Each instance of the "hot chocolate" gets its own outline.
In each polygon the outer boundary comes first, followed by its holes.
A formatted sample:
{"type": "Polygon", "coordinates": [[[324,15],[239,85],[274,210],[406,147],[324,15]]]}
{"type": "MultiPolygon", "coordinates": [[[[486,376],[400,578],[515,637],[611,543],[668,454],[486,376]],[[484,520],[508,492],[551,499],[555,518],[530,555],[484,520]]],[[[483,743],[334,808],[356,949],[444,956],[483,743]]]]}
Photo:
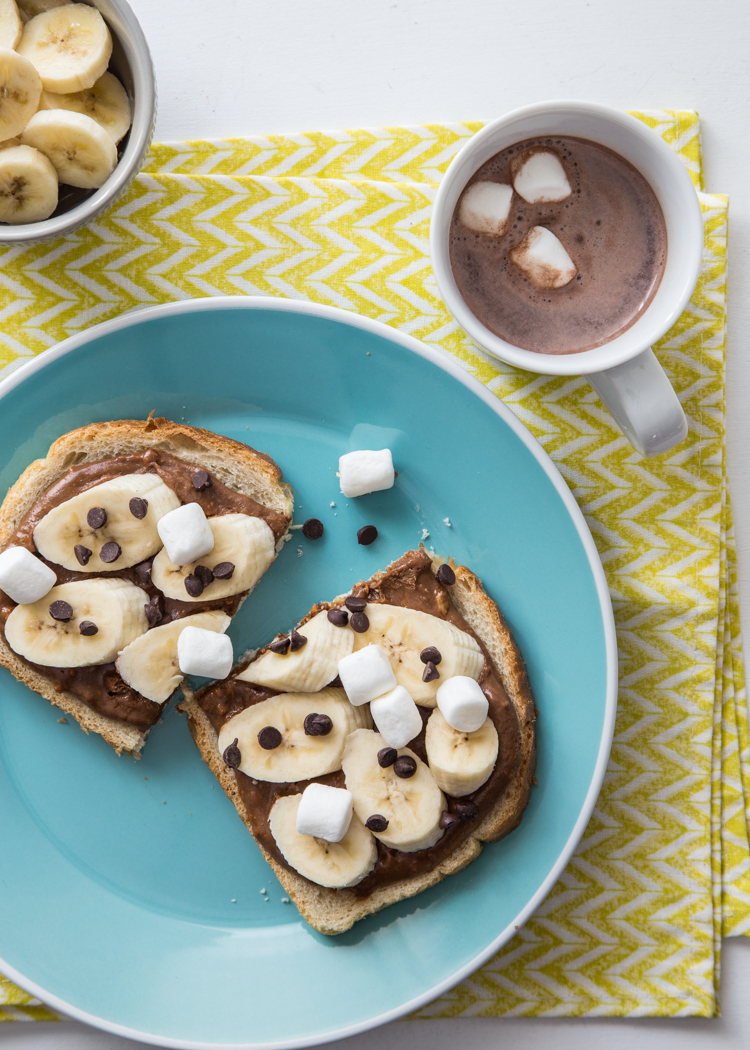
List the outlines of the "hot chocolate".
{"type": "Polygon", "coordinates": [[[457,287],[468,307],[487,328],[508,342],[527,350],[550,354],[577,353],[603,345],[630,327],[647,308],[661,281],[667,258],[667,230],[658,199],[644,177],[622,156],[589,140],[557,135],[521,141],[493,156],[474,174],[460,198],[452,218],[450,236],[450,260],[457,287]]]}

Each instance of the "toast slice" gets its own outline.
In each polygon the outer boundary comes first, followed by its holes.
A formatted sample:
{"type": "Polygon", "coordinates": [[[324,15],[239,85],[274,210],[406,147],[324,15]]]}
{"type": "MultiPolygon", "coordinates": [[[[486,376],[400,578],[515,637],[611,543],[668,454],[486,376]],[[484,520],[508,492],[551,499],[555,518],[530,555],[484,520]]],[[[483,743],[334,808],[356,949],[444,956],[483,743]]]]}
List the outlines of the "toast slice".
{"type": "MultiPolygon", "coordinates": [[[[451,602],[482,645],[501,681],[516,717],[518,727],[517,746],[518,761],[511,779],[480,820],[451,851],[429,870],[376,888],[367,896],[358,895],[355,889],[331,889],[315,884],[278,860],[255,836],[262,853],[281,883],[308,923],[320,932],[331,935],[346,931],[357,921],[403,899],[416,895],[450,875],[461,871],[479,855],[485,842],[495,842],[514,830],[519,824],[528,801],[535,768],[535,708],[523,660],[510,631],[497,606],[484,591],[480,579],[465,566],[455,567],[455,584],[449,588],[451,602]]],[[[213,687],[207,687],[196,694],[183,685],[184,699],[177,708],[188,716],[190,730],[204,761],[212,771],[248,829],[253,835],[253,819],[238,787],[238,775],[224,763],[218,745],[218,734],[200,702],[213,687]]],[[[368,581],[367,587],[375,591],[385,575],[410,556],[425,552],[411,552],[368,581]]],[[[343,596],[331,603],[322,603],[314,607],[302,623],[321,610],[341,603],[343,596]]],[[[432,556],[432,568],[435,572],[445,559],[432,556]]],[[[241,668],[256,654],[247,654],[241,668]]]]}
{"type": "MultiPolygon", "coordinates": [[[[234,440],[212,432],[162,418],[153,418],[153,414],[146,420],[121,420],[92,424],[67,433],[53,443],[45,458],[32,463],[8,492],[0,509],[0,552],[8,546],[39,498],[73,468],[154,450],[170,454],[183,462],[204,470],[229,488],[270,510],[276,515],[277,553],[288,537],[293,507],[292,489],[282,481],[282,472],[270,457],[234,440]]],[[[94,710],[80,697],[64,689],[48,675],[30,665],[13,652],[0,633],[0,662],[19,680],[76,720],[85,731],[98,733],[119,753],[124,752],[138,756],[149,731],[94,710]]]]}

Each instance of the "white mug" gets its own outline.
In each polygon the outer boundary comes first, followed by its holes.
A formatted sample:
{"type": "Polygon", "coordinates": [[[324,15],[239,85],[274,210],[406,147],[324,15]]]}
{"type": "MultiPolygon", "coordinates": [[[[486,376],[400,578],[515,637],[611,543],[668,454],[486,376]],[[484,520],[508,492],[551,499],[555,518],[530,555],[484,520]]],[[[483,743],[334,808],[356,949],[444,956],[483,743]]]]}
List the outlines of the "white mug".
{"type": "Polygon", "coordinates": [[[452,161],[436,195],[430,229],[431,256],[438,287],[448,309],[468,335],[483,350],[505,362],[536,373],[559,375],[585,374],[630,442],[644,456],[656,456],[684,440],[688,425],[677,397],[650,347],[677,321],[691,295],[699,275],[703,249],[703,223],[699,201],[690,176],[675,152],[657,133],[629,114],[602,105],[579,101],[554,101],[520,108],[486,125],[465,144],[452,161]],[[660,285],[649,305],[630,327],[601,346],[583,352],[550,355],[522,349],[494,334],[469,310],[456,285],[449,259],[450,222],[462,191],[474,173],[495,154],[517,142],[538,136],[571,135],[604,145],[629,161],[649,182],[663,211],[667,233],[667,261],[660,285]]]}

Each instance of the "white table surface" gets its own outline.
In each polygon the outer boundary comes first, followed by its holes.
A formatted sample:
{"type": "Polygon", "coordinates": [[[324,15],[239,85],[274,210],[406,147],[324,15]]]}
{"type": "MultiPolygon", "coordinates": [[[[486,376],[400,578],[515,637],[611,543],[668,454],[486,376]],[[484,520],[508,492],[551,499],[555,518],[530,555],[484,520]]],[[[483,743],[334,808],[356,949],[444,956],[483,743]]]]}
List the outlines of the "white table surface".
{"type": "MultiPolygon", "coordinates": [[[[345,0],[130,0],[150,43],[158,79],[159,109],[156,137],[161,140],[492,118],[518,106],[553,98],[583,98],[623,108],[695,108],[701,113],[707,191],[730,194],[728,398],[728,463],[737,530],[743,620],[750,625],[750,463],[744,453],[750,434],[750,365],[746,332],[750,319],[750,4],[743,0],[345,0]]],[[[721,1019],[562,1020],[500,1019],[397,1023],[336,1044],[344,1050],[438,1050],[536,1047],[625,1050],[638,1045],[641,1050],[744,1050],[750,1043],[750,938],[741,938],[724,945],[721,1019]]],[[[118,1050],[139,1045],[73,1022],[54,1024],[10,1024],[0,1027],[0,1050],[118,1050]]]]}

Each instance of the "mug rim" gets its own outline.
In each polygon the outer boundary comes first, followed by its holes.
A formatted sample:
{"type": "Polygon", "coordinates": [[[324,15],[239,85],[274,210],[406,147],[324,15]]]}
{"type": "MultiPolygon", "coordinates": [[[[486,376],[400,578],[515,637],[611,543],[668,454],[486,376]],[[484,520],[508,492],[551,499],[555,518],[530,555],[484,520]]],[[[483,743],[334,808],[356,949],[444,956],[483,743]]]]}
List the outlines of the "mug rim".
{"type": "MultiPolygon", "coordinates": [[[[703,252],[703,219],[697,192],[688,172],[676,152],[650,127],[629,113],[599,103],[564,99],[538,103],[516,109],[488,123],[467,141],[453,158],[436,192],[430,227],[430,249],[432,265],[439,291],[449,312],[477,346],[499,360],[536,373],[569,375],[590,374],[619,365],[638,356],[666,333],[679,318],[691,296],[699,276],[703,252]],[[563,120],[567,117],[592,117],[634,134],[668,174],[679,190],[680,226],[684,227],[689,249],[668,256],[661,283],[669,272],[680,290],[666,304],[657,304],[658,292],[632,326],[601,346],[578,352],[551,354],[528,350],[511,344],[487,328],[469,308],[458,290],[449,259],[448,232],[451,219],[461,191],[481,165],[504,145],[492,150],[492,144],[509,125],[531,118],[548,117],[563,120]],[[468,161],[484,150],[487,155],[466,174],[468,161]]],[[[541,134],[571,134],[563,128],[541,134]]]]}

